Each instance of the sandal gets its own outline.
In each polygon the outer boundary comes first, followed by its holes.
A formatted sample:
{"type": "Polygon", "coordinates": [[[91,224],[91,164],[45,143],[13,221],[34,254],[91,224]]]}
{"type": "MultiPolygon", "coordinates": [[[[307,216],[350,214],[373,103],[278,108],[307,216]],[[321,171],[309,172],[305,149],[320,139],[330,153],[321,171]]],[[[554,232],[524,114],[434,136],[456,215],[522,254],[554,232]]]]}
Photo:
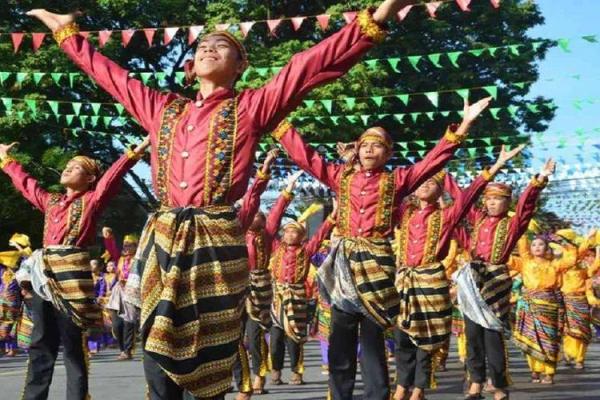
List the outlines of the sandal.
{"type": "Polygon", "coordinates": [[[531,376],[531,382],[534,383],[540,383],[540,377],[538,373],[532,373],[531,376]]]}
{"type": "Polygon", "coordinates": [[[553,385],[554,383],[553,376],[547,375],[541,380],[542,385],[543,384],[549,385],[553,385]]]}
{"type": "Polygon", "coordinates": [[[288,383],[290,385],[302,385],[305,383],[302,378],[302,375],[297,373],[292,373],[292,377],[290,379],[288,383]]]}

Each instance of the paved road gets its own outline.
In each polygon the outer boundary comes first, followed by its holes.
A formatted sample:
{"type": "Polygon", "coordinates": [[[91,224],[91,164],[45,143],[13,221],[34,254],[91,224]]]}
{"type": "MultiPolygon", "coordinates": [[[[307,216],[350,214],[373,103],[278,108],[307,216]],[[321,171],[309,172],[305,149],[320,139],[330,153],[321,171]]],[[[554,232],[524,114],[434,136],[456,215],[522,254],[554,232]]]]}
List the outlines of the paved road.
{"type": "MultiPolygon", "coordinates": [[[[529,375],[524,359],[516,349],[511,349],[511,360],[510,364],[514,385],[511,394],[512,400],[526,400],[530,399],[541,400],[600,400],[600,343],[593,343],[590,348],[586,370],[580,373],[560,365],[556,379],[556,384],[550,387],[528,383],[529,375]]],[[[93,398],[102,400],[135,399],[143,399],[145,384],[141,363],[138,356],[132,361],[119,362],[115,360],[117,353],[113,350],[108,350],[93,357],[91,364],[90,390],[93,398]]],[[[317,342],[308,342],[305,353],[305,360],[307,371],[305,378],[308,384],[301,386],[292,386],[266,387],[271,390],[269,395],[254,397],[263,400],[291,400],[295,399],[314,400],[324,400],[327,386],[327,377],[321,374],[319,350],[317,342]]],[[[22,355],[12,359],[0,358],[0,400],[18,399],[21,392],[25,373],[26,357],[22,355]]],[[[449,360],[447,372],[438,374],[438,389],[427,394],[429,400],[462,399],[462,384],[463,370],[454,352],[449,360]]],[[[64,399],[65,387],[65,370],[59,358],[50,393],[50,399],[64,399]]],[[[357,379],[356,399],[362,399],[360,375],[357,379]]],[[[233,400],[234,394],[227,395],[227,400],[233,400]]],[[[284,380],[289,376],[286,370],[284,380]]]]}

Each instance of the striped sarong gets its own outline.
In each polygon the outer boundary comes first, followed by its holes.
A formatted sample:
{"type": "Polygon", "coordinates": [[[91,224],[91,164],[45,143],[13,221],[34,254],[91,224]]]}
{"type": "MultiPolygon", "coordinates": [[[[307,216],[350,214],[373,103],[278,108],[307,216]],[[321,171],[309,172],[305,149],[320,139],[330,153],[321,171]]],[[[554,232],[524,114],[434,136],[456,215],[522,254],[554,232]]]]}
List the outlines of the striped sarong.
{"type": "Polygon", "coordinates": [[[318,331],[318,335],[319,339],[326,342],[329,340],[331,321],[331,305],[320,295],[317,309],[318,331]]]}
{"type": "Polygon", "coordinates": [[[271,314],[272,320],[274,325],[284,330],[287,336],[296,342],[301,343],[305,341],[307,336],[307,327],[308,317],[307,310],[308,306],[304,283],[292,284],[275,282],[275,291],[272,305],[271,314]]]}
{"type": "Polygon", "coordinates": [[[321,293],[329,303],[344,310],[351,306],[353,312],[357,310],[385,329],[394,326],[399,310],[400,301],[394,282],[394,278],[396,269],[394,256],[388,239],[357,238],[344,238],[335,245],[318,271],[321,293]]]}
{"type": "Polygon", "coordinates": [[[557,363],[560,346],[559,329],[559,320],[561,304],[560,297],[555,291],[524,290],[521,299],[521,304],[517,311],[515,327],[513,333],[513,340],[517,347],[521,349],[524,353],[533,357],[538,360],[550,363],[557,363]]]}
{"type": "Polygon", "coordinates": [[[2,282],[2,289],[0,293],[0,340],[4,340],[9,341],[14,339],[14,328],[17,322],[21,308],[21,298],[19,285],[12,272],[8,271],[2,274],[2,279],[6,279],[8,282],[2,282]]]}
{"type": "Polygon", "coordinates": [[[271,272],[267,269],[260,269],[258,270],[250,271],[250,289],[248,297],[246,301],[246,310],[249,317],[250,318],[258,323],[264,329],[269,329],[272,324],[270,310],[273,299],[273,289],[271,279],[271,272]]]}
{"type": "Polygon", "coordinates": [[[452,319],[452,307],[449,290],[449,283],[446,276],[444,266],[440,263],[416,267],[401,266],[396,275],[396,286],[400,299],[399,313],[397,321],[398,328],[405,332],[415,344],[424,351],[431,352],[443,346],[450,335],[452,319]]]}
{"type": "Polygon", "coordinates": [[[16,333],[17,343],[18,347],[25,350],[29,349],[31,342],[31,337],[33,326],[33,322],[31,312],[29,307],[26,301],[22,301],[21,313],[16,326],[16,333]]]}
{"type": "Polygon", "coordinates": [[[141,329],[145,356],[152,357],[175,383],[197,397],[212,397],[226,392],[230,386],[232,368],[237,354],[241,331],[240,322],[248,285],[247,249],[240,225],[233,208],[228,206],[212,206],[203,208],[182,208],[160,211],[150,216],[142,233],[137,254],[138,260],[128,279],[126,292],[133,296],[139,292],[140,299],[125,299],[132,304],[140,303],[141,307],[141,329]],[[140,284],[139,289],[132,286],[140,284]]]}
{"type": "Polygon", "coordinates": [[[102,327],[102,310],[96,300],[90,263],[89,253],[79,248],[68,246],[54,246],[43,249],[44,268],[44,272],[48,279],[48,289],[51,295],[53,305],[60,311],[70,316],[74,323],[82,329],[96,329],[102,327]]]}
{"type": "Polygon", "coordinates": [[[486,263],[479,261],[472,261],[454,273],[453,278],[457,284],[457,296],[460,309],[462,314],[474,322],[486,328],[505,332],[508,336],[510,333],[506,326],[508,314],[510,310],[510,297],[512,285],[512,281],[506,265],[498,265],[486,263]]]}
{"type": "Polygon", "coordinates": [[[564,334],[583,341],[587,343],[591,342],[591,327],[590,308],[585,294],[577,295],[573,295],[565,294],[563,299],[565,307],[565,319],[564,334]]]}

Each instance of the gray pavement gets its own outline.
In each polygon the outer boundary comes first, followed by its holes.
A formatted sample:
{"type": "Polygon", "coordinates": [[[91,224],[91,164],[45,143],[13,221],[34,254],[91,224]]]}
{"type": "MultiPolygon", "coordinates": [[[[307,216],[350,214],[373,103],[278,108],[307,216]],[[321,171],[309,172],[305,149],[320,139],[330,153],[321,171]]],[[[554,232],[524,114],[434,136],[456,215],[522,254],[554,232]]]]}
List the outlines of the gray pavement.
{"type": "MultiPolygon", "coordinates": [[[[514,385],[511,392],[511,399],[516,400],[536,399],[543,400],[593,400],[600,400],[600,343],[593,343],[589,349],[586,369],[582,372],[576,372],[563,365],[559,367],[555,385],[551,386],[535,385],[528,382],[529,374],[524,358],[515,348],[511,348],[510,367],[514,385]]],[[[93,357],[91,364],[90,389],[92,398],[101,400],[144,399],[145,383],[139,354],[133,361],[116,361],[117,351],[109,349],[93,357]]],[[[327,387],[327,377],[321,373],[321,365],[318,342],[312,341],[306,345],[305,356],[305,363],[307,371],[305,376],[306,384],[302,386],[291,386],[285,385],[277,387],[267,386],[271,394],[253,397],[256,399],[267,400],[277,399],[286,400],[300,399],[309,400],[325,399],[327,387]]],[[[0,400],[19,399],[22,390],[26,368],[26,355],[20,355],[12,359],[0,358],[0,400]]],[[[462,399],[462,390],[463,368],[458,362],[454,349],[449,360],[447,372],[437,374],[438,388],[429,392],[427,396],[428,400],[462,399]]],[[[50,399],[65,399],[65,370],[59,357],[50,393],[50,399]]],[[[362,399],[361,393],[362,383],[358,374],[355,399],[362,399]]],[[[284,371],[284,381],[289,377],[289,371],[284,371]]],[[[235,394],[229,394],[227,400],[234,400],[235,394]]],[[[393,364],[389,371],[393,375],[393,364]]]]}

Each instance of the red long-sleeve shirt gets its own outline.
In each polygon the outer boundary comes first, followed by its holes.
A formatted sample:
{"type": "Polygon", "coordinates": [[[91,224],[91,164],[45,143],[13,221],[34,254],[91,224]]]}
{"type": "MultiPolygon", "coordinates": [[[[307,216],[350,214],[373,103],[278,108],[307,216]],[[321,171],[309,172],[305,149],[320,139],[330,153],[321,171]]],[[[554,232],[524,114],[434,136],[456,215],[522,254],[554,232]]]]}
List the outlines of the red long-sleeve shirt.
{"type": "Polygon", "coordinates": [[[382,168],[375,170],[355,170],[353,166],[330,163],[323,159],[321,155],[305,143],[300,134],[290,125],[282,124],[281,128],[285,129],[280,136],[278,132],[274,133],[294,163],[337,193],[339,204],[338,220],[337,225],[341,235],[348,237],[390,237],[400,217],[400,206],[404,197],[413,192],[418,186],[441,170],[453,155],[460,143],[449,130],[445,136],[422,160],[407,168],[396,168],[391,173],[382,168]]]}
{"type": "MultiPolygon", "coordinates": [[[[517,203],[514,215],[510,217],[506,214],[499,216],[490,216],[483,210],[475,206],[471,207],[466,216],[468,222],[473,228],[473,234],[467,238],[467,247],[470,251],[472,258],[495,264],[505,264],[508,260],[519,239],[526,231],[530,221],[534,214],[539,196],[546,183],[535,176],[520,197],[517,203]]],[[[452,196],[458,195],[460,188],[454,185],[452,196]]]]}
{"type": "Polygon", "coordinates": [[[100,178],[93,189],[71,195],[50,193],[41,188],[36,180],[24,171],[20,163],[13,160],[6,163],[3,170],[10,178],[16,189],[34,206],[45,214],[43,245],[71,245],[83,247],[93,244],[95,240],[97,219],[100,213],[112,197],[117,194],[122,177],[138,161],[126,154],[118,159],[100,178]]]}
{"type": "Polygon", "coordinates": [[[399,228],[406,230],[399,235],[406,238],[405,248],[400,250],[402,257],[401,261],[404,265],[414,267],[427,263],[443,260],[447,255],[451,239],[456,227],[485,188],[490,178],[489,174],[482,174],[466,189],[456,196],[452,205],[441,210],[439,230],[430,227],[431,219],[435,212],[439,210],[439,204],[432,204],[420,209],[406,203],[401,207],[402,221],[399,228]],[[430,243],[434,246],[430,249],[425,247],[430,243]],[[436,235],[430,238],[429,235],[436,235]]]}
{"type": "Polygon", "coordinates": [[[170,151],[166,154],[159,154],[161,149],[152,152],[151,162],[154,189],[166,206],[173,207],[195,206],[200,207],[214,204],[211,174],[219,163],[225,162],[225,168],[229,168],[224,199],[218,199],[219,203],[232,204],[243,195],[247,187],[252,163],[255,158],[255,150],[262,133],[272,128],[291,111],[299,105],[302,99],[312,88],[338,78],[353,66],[373,45],[372,35],[379,27],[374,22],[369,12],[365,11],[356,20],[310,49],[294,55],[288,64],[267,84],[261,88],[245,90],[237,94],[232,90],[219,89],[204,99],[199,93],[195,102],[187,98],[184,110],[177,118],[175,129],[162,133],[164,108],[178,97],[172,93],[163,93],[146,87],[139,81],[130,77],[129,72],[96,51],[82,35],[73,35],[62,42],[61,48],[79,67],[126,108],[150,135],[153,149],[157,148],[159,137],[165,134],[169,135],[170,151]],[[215,120],[222,117],[214,112],[225,100],[237,98],[233,113],[221,116],[226,119],[234,118],[235,131],[232,140],[232,150],[223,161],[216,158],[214,145],[219,143],[221,131],[213,130],[215,120]]]}
{"type": "Polygon", "coordinates": [[[287,283],[296,284],[305,282],[310,266],[310,259],[319,249],[322,241],[330,234],[334,225],[328,217],[322,224],[318,230],[306,243],[298,245],[288,245],[279,239],[275,239],[272,246],[273,249],[270,264],[272,271],[273,279],[280,283],[287,283]]]}

